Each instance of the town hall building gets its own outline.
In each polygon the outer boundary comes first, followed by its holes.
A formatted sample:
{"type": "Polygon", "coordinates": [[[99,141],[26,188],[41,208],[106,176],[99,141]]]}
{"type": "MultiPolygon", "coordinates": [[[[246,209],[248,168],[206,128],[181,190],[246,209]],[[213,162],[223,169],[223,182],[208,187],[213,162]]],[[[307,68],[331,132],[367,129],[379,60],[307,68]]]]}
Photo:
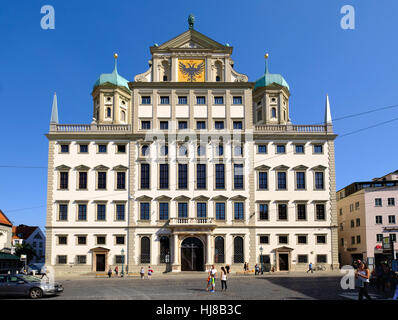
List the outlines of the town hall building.
{"type": "Polygon", "coordinates": [[[290,118],[290,88],[283,75],[269,73],[267,62],[264,76],[251,83],[247,76],[235,70],[231,46],[217,42],[195,30],[191,15],[188,30],[163,44],[150,47],[149,69],[129,80],[118,74],[116,53],[114,72],[100,75],[93,87],[93,121],[88,124],[59,124],[56,95],[54,99],[49,133],[48,178],[46,235],[46,264],[59,272],[103,272],[118,265],[120,270],[135,272],[150,265],[158,272],[203,271],[212,266],[230,265],[232,270],[243,270],[244,261],[251,267],[262,262],[266,270],[283,271],[306,270],[310,262],[328,269],[338,268],[338,243],[335,186],[334,135],[328,96],[325,108],[319,107],[320,114],[325,113],[324,125],[294,125],[290,118]]]}

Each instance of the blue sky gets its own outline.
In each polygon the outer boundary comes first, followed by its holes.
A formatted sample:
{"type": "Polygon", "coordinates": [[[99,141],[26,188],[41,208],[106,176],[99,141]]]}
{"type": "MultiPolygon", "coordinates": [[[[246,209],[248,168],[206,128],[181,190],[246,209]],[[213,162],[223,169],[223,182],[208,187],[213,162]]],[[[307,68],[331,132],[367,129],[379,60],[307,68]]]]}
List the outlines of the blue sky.
{"type": "MultiPolygon", "coordinates": [[[[119,53],[118,72],[131,81],[136,73],[146,72],[150,56],[149,46],[169,40],[187,29],[187,17],[191,12],[196,16],[195,29],[221,43],[228,43],[234,47],[233,57],[236,71],[248,74],[250,81],[254,81],[264,73],[264,53],[269,52],[269,72],[283,74],[291,88],[290,115],[293,123],[304,124],[321,123],[324,117],[325,93],[330,95],[332,117],[336,118],[380,107],[398,104],[397,87],[397,61],[398,45],[394,32],[398,27],[396,16],[398,5],[397,1],[345,0],[316,0],[182,1],[104,1],[25,0],[3,2],[0,8],[0,37],[2,44],[0,51],[0,106],[1,110],[0,143],[0,207],[15,224],[45,225],[47,169],[1,168],[6,165],[47,167],[48,142],[44,134],[48,131],[53,93],[57,91],[60,123],[90,123],[92,118],[91,90],[94,83],[101,73],[111,72],[113,68],[113,52],[119,53]],[[340,26],[341,6],[351,4],[355,8],[356,30],[343,30],[340,26]],[[41,30],[41,7],[48,4],[55,8],[55,30],[41,30]]],[[[336,140],[336,169],[338,189],[354,181],[371,179],[397,169],[398,149],[395,144],[398,134],[397,121],[336,140]]],[[[334,129],[340,135],[398,117],[398,107],[387,110],[335,122],[334,129]]]]}

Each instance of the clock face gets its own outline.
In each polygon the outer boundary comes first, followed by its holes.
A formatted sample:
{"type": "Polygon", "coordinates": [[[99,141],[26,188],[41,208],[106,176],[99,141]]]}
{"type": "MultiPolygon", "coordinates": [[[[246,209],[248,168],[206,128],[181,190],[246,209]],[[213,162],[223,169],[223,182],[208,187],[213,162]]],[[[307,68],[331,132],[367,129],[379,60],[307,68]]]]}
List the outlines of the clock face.
{"type": "Polygon", "coordinates": [[[178,80],[181,82],[204,82],[205,80],[205,60],[203,59],[185,59],[183,60],[179,60],[178,69],[178,80]]]}

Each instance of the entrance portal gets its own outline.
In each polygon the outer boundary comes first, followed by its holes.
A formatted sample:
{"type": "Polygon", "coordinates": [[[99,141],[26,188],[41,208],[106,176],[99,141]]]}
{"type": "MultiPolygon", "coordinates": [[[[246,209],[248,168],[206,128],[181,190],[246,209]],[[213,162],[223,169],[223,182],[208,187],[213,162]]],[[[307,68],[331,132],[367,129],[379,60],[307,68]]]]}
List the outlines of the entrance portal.
{"type": "Polygon", "coordinates": [[[203,243],[197,238],[193,237],[189,237],[184,240],[181,245],[181,271],[204,271],[204,256],[203,243]]]}
{"type": "Polygon", "coordinates": [[[105,271],[105,254],[96,254],[96,271],[105,271]]]}
{"type": "Polygon", "coordinates": [[[279,271],[288,271],[289,269],[289,254],[285,254],[279,253],[279,271]]]}

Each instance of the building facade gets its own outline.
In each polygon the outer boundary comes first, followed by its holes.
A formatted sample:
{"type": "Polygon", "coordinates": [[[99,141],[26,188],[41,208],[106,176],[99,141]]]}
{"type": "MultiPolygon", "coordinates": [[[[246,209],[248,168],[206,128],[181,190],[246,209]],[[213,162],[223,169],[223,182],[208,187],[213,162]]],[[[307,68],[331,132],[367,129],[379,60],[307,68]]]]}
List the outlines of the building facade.
{"type": "Polygon", "coordinates": [[[46,262],[60,272],[102,272],[116,265],[128,266],[128,272],[135,272],[142,266],[151,266],[160,271],[201,271],[214,264],[229,264],[233,270],[241,270],[245,261],[251,266],[260,262],[276,271],[305,270],[310,262],[332,268],[338,268],[337,222],[335,193],[334,138],[328,98],[325,109],[325,123],[321,125],[293,125],[289,116],[289,85],[281,75],[269,73],[267,65],[264,75],[255,82],[249,82],[247,76],[235,71],[231,46],[221,44],[194,30],[192,20],[189,30],[162,44],[152,46],[148,71],[135,76],[131,82],[119,75],[116,64],[113,73],[100,75],[93,88],[93,123],[84,125],[59,124],[56,97],[54,99],[50,130],[47,136],[49,143],[46,262]]]}
{"type": "Polygon", "coordinates": [[[35,253],[35,255],[30,262],[35,263],[45,263],[45,244],[46,242],[44,234],[39,227],[35,226],[27,226],[22,224],[18,226],[13,226],[12,231],[12,253],[14,253],[17,244],[22,245],[24,242],[30,245],[35,253]]]}
{"type": "Polygon", "coordinates": [[[4,213],[0,210],[0,250],[1,252],[10,253],[11,251],[11,246],[12,228],[12,224],[11,222],[4,213]]]}
{"type": "Polygon", "coordinates": [[[394,255],[396,259],[397,248],[396,241],[396,235],[398,231],[396,202],[398,198],[398,170],[380,178],[376,178],[371,181],[359,182],[355,182],[337,192],[337,201],[339,232],[339,252],[340,264],[345,265],[350,265],[355,260],[359,260],[370,261],[370,267],[374,267],[377,264],[390,261],[392,257],[391,254],[383,252],[382,243],[384,237],[389,237],[390,233],[394,242],[394,255]]]}

